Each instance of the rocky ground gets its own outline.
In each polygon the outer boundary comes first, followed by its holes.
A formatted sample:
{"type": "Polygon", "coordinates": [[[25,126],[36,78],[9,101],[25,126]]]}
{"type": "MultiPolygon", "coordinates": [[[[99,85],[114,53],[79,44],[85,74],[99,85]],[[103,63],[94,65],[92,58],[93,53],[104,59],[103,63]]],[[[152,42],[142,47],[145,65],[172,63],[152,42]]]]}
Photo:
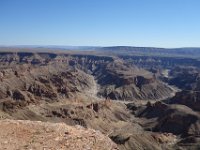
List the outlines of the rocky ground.
{"type": "Polygon", "coordinates": [[[117,150],[117,146],[107,137],[98,131],[90,129],[84,129],[83,127],[79,126],[72,127],[67,125],[63,123],[46,123],[38,121],[26,121],[6,120],[0,120],[0,149],[9,150],[31,150],[29,149],[36,150],[53,150],[57,149],[62,150],[88,150],[92,149],[99,150],[117,150]]]}

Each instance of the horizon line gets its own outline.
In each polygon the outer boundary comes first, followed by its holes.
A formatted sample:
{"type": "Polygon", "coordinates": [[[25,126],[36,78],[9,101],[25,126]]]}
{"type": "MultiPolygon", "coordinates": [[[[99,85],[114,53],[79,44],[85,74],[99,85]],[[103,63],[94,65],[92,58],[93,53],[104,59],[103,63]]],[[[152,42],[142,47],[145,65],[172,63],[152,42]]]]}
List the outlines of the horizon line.
{"type": "Polygon", "coordinates": [[[96,48],[94,47],[99,48],[105,48],[120,47],[125,47],[140,48],[150,48],[165,49],[179,49],[186,48],[184,49],[189,48],[200,48],[200,47],[193,47],[187,46],[189,47],[185,46],[187,47],[161,47],[157,46],[159,47],[155,46],[142,46],[126,45],[112,45],[102,46],[96,45],[98,46],[94,45],[89,45],[91,46],[87,45],[47,45],[31,44],[21,44],[11,45],[4,44],[0,45],[0,47],[18,47],[25,48],[29,47],[32,48],[30,47],[35,48],[51,48],[56,47],[54,48],[58,47],[56,48],[60,47],[58,48],[76,47],[85,47],[85,48],[87,47],[96,48]]]}

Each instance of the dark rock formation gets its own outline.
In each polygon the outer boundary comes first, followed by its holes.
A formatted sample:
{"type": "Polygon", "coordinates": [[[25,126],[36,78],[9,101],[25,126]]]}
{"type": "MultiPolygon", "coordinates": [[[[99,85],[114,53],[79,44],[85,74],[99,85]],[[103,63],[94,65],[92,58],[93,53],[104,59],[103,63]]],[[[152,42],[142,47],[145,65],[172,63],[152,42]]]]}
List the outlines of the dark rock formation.
{"type": "Polygon", "coordinates": [[[144,127],[146,127],[146,129],[150,130],[149,127],[154,131],[161,132],[173,133],[173,134],[185,136],[194,135],[199,135],[200,131],[200,115],[191,109],[186,106],[182,105],[168,105],[160,102],[156,102],[156,103],[149,106],[149,105],[144,108],[139,108],[136,113],[138,117],[142,117],[146,118],[150,120],[153,119],[157,119],[153,122],[150,122],[144,123],[144,127]]]}

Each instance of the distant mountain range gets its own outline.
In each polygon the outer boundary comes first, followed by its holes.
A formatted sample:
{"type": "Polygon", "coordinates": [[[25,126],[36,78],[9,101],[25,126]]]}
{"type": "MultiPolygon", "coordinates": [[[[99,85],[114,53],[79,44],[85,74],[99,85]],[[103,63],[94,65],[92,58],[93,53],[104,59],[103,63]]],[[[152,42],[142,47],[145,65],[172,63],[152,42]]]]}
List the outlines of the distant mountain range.
{"type": "Polygon", "coordinates": [[[183,57],[196,58],[200,58],[200,48],[196,47],[176,48],[166,48],[146,47],[142,47],[122,46],[113,46],[109,47],[91,46],[65,46],[49,45],[45,46],[39,45],[18,45],[16,46],[0,46],[0,50],[3,51],[16,50],[14,49],[21,50],[29,50],[29,49],[34,51],[35,50],[39,51],[46,50],[59,50],[64,51],[68,50],[73,51],[77,50],[78,51],[91,51],[105,54],[124,55],[130,55],[132,56],[136,55],[143,56],[153,56],[172,57],[183,57]]]}
{"type": "Polygon", "coordinates": [[[51,49],[56,49],[71,50],[89,50],[94,49],[92,50],[100,48],[99,46],[73,46],[57,45],[14,45],[8,46],[0,45],[0,48],[43,48],[48,49],[46,48],[51,49]]]}
{"type": "Polygon", "coordinates": [[[120,55],[139,55],[158,56],[179,57],[196,57],[200,58],[200,48],[168,48],[164,48],[146,47],[139,47],[121,46],[117,46],[115,47],[104,47],[97,49],[99,50],[109,52],[120,55]]]}

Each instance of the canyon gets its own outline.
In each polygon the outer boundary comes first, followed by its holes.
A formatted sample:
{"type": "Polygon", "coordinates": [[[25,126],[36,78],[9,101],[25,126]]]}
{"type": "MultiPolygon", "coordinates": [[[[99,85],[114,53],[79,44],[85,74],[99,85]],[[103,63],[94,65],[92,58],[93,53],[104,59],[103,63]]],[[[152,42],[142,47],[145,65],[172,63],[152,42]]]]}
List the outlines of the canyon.
{"type": "MultiPolygon", "coordinates": [[[[189,57],[173,55],[174,56],[161,56],[159,51],[159,55],[154,56],[128,53],[130,48],[125,49],[120,47],[116,51],[115,48],[95,48],[98,50],[79,50],[75,51],[71,50],[58,50],[47,48],[43,49],[37,48],[8,48],[1,48],[0,57],[0,126],[6,128],[5,124],[9,124],[11,129],[17,124],[21,124],[27,131],[31,123],[38,130],[43,126],[62,126],[66,125],[66,128],[82,127],[83,133],[88,132],[97,132],[96,139],[97,145],[90,145],[91,149],[97,149],[101,146],[101,139],[104,137],[110,147],[102,147],[98,149],[117,149],[123,150],[134,149],[150,149],[154,150],[169,149],[198,149],[200,138],[200,105],[199,90],[200,86],[199,81],[200,72],[198,59],[189,57]]],[[[38,146],[38,141],[26,144],[19,149],[27,149],[34,146],[38,146]]],[[[81,135],[77,133],[88,141],[89,139],[88,135],[81,135]]],[[[2,137],[0,143],[7,141],[6,137],[2,137]]],[[[11,133],[2,132],[2,134],[7,134],[11,137],[11,133]]],[[[41,130],[43,136],[48,133],[41,130]]],[[[73,128],[73,133],[80,132],[73,128]]],[[[83,149],[85,143],[80,143],[83,149]]],[[[53,147],[50,142],[48,147],[53,147]]],[[[66,143],[71,141],[64,140],[66,143]]]]}

